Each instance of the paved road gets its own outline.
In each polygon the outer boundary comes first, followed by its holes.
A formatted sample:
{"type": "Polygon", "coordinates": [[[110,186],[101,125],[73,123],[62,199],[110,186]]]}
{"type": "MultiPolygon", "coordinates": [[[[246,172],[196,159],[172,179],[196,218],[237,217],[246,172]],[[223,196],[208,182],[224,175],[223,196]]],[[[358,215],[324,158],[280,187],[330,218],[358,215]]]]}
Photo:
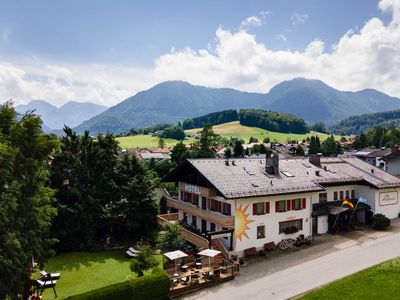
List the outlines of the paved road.
{"type": "Polygon", "coordinates": [[[400,256],[400,233],[396,232],[388,235],[340,250],[334,252],[299,264],[266,276],[261,277],[239,285],[235,285],[235,280],[225,284],[215,289],[209,290],[205,290],[196,295],[196,299],[227,299],[231,300],[238,299],[254,300],[261,299],[287,299],[346,276],[395,257],[400,256]]]}

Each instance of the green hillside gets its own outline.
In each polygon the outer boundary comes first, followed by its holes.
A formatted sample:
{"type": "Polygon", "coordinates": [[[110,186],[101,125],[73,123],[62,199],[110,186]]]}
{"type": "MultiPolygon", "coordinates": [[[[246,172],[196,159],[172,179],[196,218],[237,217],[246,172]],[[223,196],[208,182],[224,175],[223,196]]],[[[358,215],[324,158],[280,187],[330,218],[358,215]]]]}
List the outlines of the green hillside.
{"type": "MultiPolygon", "coordinates": [[[[329,135],[321,133],[313,132],[308,133],[304,134],[297,134],[274,132],[265,130],[260,128],[255,127],[251,127],[240,125],[238,121],[217,125],[213,127],[215,133],[219,134],[223,137],[230,139],[232,137],[236,137],[241,138],[247,142],[251,136],[252,136],[262,141],[266,137],[270,137],[271,141],[286,142],[288,139],[293,140],[302,140],[313,135],[318,135],[321,140],[325,140],[329,135]]],[[[202,129],[192,129],[184,131],[188,135],[193,134],[197,132],[202,129]]],[[[339,140],[341,136],[335,136],[336,139],[339,140]]]]}
{"type": "MultiPolygon", "coordinates": [[[[251,136],[256,138],[261,141],[266,137],[269,137],[272,141],[285,142],[289,139],[292,140],[302,140],[313,135],[318,135],[321,140],[325,140],[329,135],[321,133],[313,132],[305,134],[291,134],[268,131],[260,128],[244,126],[238,123],[240,121],[236,121],[213,126],[214,132],[228,139],[235,137],[243,139],[247,143],[251,136]]],[[[139,147],[139,148],[146,147],[158,147],[158,138],[150,135],[135,135],[137,136],[120,137],[116,139],[120,142],[120,145],[123,149],[139,147]]],[[[165,139],[166,145],[168,148],[173,146],[179,141],[171,139],[165,139]]],[[[195,134],[201,130],[201,128],[185,130],[186,135],[191,135],[195,134]]],[[[194,141],[193,137],[184,141],[184,143],[189,143],[194,141]]],[[[334,137],[338,140],[342,137],[338,135],[334,137]]]]}

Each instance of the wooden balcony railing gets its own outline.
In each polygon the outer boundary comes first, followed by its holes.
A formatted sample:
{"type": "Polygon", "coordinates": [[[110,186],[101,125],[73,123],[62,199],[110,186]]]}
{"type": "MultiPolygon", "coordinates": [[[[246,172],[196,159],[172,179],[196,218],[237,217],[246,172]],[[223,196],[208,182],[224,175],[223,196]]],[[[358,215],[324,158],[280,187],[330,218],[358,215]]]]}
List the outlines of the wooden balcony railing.
{"type": "Polygon", "coordinates": [[[171,198],[167,198],[167,205],[174,208],[198,217],[220,225],[226,228],[234,228],[234,218],[231,216],[226,216],[218,212],[208,210],[204,210],[190,203],[189,203],[171,198]]]}
{"type": "MultiPolygon", "coordinates": [[[[209,246],[209,241],[205,238],[199,235],[184,228],[182,228],[182,230],[181,234],[183,239],[201,248],[208,248],[209,246]]],[[[178,215],[179,214],[176,213],[172,214],[167,214],[159,215],[157,216],[157,220],[158,224],[163,225],[173,222],[178,221],[178,215]]]]}

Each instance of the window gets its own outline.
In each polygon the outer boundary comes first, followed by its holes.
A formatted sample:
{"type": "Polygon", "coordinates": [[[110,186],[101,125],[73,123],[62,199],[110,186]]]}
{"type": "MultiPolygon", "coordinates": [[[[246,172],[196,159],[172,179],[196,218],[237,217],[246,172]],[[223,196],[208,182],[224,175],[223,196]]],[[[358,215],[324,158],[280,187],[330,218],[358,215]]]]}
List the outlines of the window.
{"type": "Polygon", "coordinates": [[[342,191],[340,191],[340,199],[338,200],[343,200],[344,198],[344,192],[342,191]]]}
{"type": "Polygon", "coordinates": [[[355,197],[355,190],[351,190],[351,198],[354,199],[355,197]]]}
{"type": "Polygon", "coordinates": [[[327,193],[319,193],[319,201],[320,203],[327,202],[327,193]]]}
{"type": "Polygon", "coordinates": [[[187,214],[185,213],[183,213],[183,223],[187,224],[187,214]]]}
{"type": "Polygon", "coordinates": [[[197,220],[196,216],[192,216],[192,226],[197,227],[197,220]]]}
{"type": "Polygon", "coordinates": [[[301,199],[296,199],[292,200],[292,209],[295,210],[301,210],[302,208],[302,206],[301,199]]]}
{"type": "Polygon", "coordinates": [[[297,232],[303,229],[303,219],[298,219],[296,220],[280,222],[279,223],[279,234],[283,233],[288,234],[296,233],[297,232]]]}
{"type": "Polygon", "coordinates": [[[347,189],[345,193],[347,199],[348,198],[350,197],[350,191],[348,190],[347,189]]]}
{"type": "Polygon", "coordinates": [[[199,196],[197,195],[193,195],[192,200],[192,204],[198,206],[199,204],[199,196]]]}
{"type": "Polygon", "coordinates": [[[265,214],[265,204],[264,202],[260,202],[258,203],[254,203],[253,206],[253,215],[261,215],[265,214]]]}
{"type": "Polygon", "coordinates": [[[210,223],[210,231],[213,232],[216,230],[216,225],[214,223],[210,223]]]}
{"type": "Polygon", "coordinates": [[[201,221],[201,226],[202,230],[201,228],[202,233],[206,233],[207,231],[207,221],[203,219],[201,221]]]}
{"type": "Polygon", "coordinates": [[[257,239],[260,239],[265,238],[265,225],[259,225],[261,226],[257,226],[257,239]]]}
{"type": "Polygon", "coordinates": [[[276,201],[276,212],[286,212],[286,201],[284,200],[280,201],[276,201]]]}
{"type": "Polygon", "coordinates": [[[231,216],[231,204],[227,203],[223,203],[222,208],[222,212],[224,215],[231,216]]]}
{"type": "Polygon", "coordinates": [[[206,205],[207,201],[207,198],[206,197],[202,197],[202,203],[201,207],[204,211],[205,210],[207,209],[206,205]]]}
{"type": "Polygon", "coordinates": [[[334,200],[339,200],[338,197],[338,193],[336,190],[334,193],[334,200]]]}
{"type": "Polygon", "coordinates": [[[211,202],[211,208],[209,208],[213,211],[218,211],[218,201],[212,199],[211,202]]]}

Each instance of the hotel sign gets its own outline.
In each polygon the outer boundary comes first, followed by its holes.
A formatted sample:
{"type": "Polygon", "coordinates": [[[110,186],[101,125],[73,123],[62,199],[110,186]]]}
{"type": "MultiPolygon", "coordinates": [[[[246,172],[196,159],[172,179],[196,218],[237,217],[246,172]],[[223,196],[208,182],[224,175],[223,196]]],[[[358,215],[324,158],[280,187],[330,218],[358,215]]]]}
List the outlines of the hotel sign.
{"type": "Polygon", "coordinates": [[[393,205],[397,204],[398,202],[398,196],[397,192],[393,191],[394,192],[386,192],[380,193],[379,198],[379,202],[380,206],[393,205]]]}
{"type": "Polygon", "coordinates": [[[200,187],[198,186],[187,184],[184,185],[184,190],[187,192],[196,194],[200,194],[200,187]]]}

